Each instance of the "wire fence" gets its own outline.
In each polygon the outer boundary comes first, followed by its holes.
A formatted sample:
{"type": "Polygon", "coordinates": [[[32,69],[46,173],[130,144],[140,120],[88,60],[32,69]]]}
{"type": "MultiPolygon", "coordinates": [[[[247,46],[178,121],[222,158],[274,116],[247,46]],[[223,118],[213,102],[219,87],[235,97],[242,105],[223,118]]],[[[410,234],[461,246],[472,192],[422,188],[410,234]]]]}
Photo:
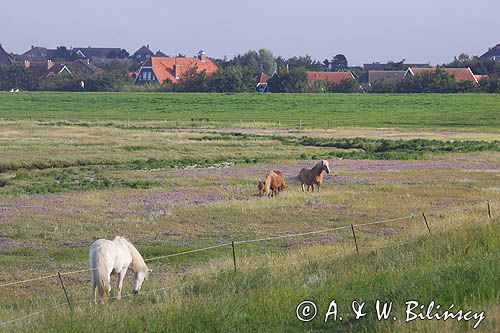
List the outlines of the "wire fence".
{"type": "MultiPolygon", "coordinates": [[[[415,241],[396,242],[395,244],[376,246],[358,246],[355,233],[355,228],[406,220],[416,220],[416,214],[413,214],[405,216],[353,225],[348,225],[314,231],[288,234],[263,238],[234,241],[217,245],[154,257],[144,259],[147,262],[179,256],[226,247],[233,246],[233,251],[234,269],[236,272],[236,258],[234,248],[235,245],[270,241],[318,234],[329,233],[340,230],[346,230],[351,229],[353,233],[356,253],[359,249],[370,250],[376,250],[407,245],[415,241]]],[[[239,267],[239,270],[246,271],[279,266],[289,266],[301,264],[307,262],[317,262],[326,258],[330,259],[334,256],[341,254],[350,252],[354,253],[354,248],[351,248],[331,253],[327,256],[323,256],[319,258],[309,258],[290,262],[289,260],[279,263],[254,266],[247,266],[239,267]]],[[[79,304],[94,302],[94,298],[70,302],[68,297],[67,302],[60,303],[32,313],[6,321],[0,322],[0,326],[6,325],[20,321],[66,305],[79,304]]],[[[86,272],[87,273],[95,269],[86,269],[62,272],[21,280],[1,284],[0,288],[53,278],[86,272]]],[[[145,295],[157,292],[192,285],[195,281],[181,283],[147,291],[140,294],[145,295]]],[[[487,201],[487,216],[492,219],[491,203],[487,201]]],[[[127,294],[120,297],[124,298],[136,296],[136,294],[127,294]]],[[[217,271],[210,274],[203,276],[205,277],[215,275],[221,272],[217,271]]],[[[423,215],[425,222],[430,234],[430,229],[424,214],[423,215]]],[[[116,299],[116,296],[108,299],[116,299]]],[[[61,278],[61,285],[63,283],[61,278]]]]}
{"type": "MultiPolygon", "coordinates": [[[[0,118],[0,122],[7,121],[25,121],[41,123],[59,123],[62,125],[82,125],[87,126],[90,124],[110,126],[113,123],[118,126],[140,127],[147,123],[156,124],[157,127],[171,128],[172,127],[206,127],[208,126],[217,128],[230,126],[235,127],[282,128],[293,128],[297,129],[316,128],[335,128],[339,126],[345,126],[345,123],[339,123],[334,120],[326,120],[322,117],[317,118],[313,117],[288,117],[284,114],[282,118],[276,119],[275,115],[269,116],[248,116],[244,119],[237,115],[233,117],[217,117],[213,118],[191,115],[185,116],[181,118],[155,117],[138,117],[133,115],[129,117],[120,116],[116,117],[100,115],[83,117],[79,116],[76,118],[46,115],[29,117],[23,116],[13,116],[0,118]]],[[[350,127],[356,127],[356,123],[351,123],[350,127]]]]}

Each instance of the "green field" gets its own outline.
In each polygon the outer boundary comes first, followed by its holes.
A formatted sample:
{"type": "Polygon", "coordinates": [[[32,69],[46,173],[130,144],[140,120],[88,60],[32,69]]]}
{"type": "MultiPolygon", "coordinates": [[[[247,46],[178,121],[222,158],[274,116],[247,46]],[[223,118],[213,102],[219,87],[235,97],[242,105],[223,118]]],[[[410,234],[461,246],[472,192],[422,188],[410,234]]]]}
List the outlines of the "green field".
{"type": "MultiPolygon", "coordinates": [[[[343,127],[377,127],[432,128],[496,129],[500,126],[500,94],[381,94],[208,94],[132,93],[68,93],[42,92],[13,94],[0,92],[0,118],[15,119],[65,119],[73,121],[113,120],[132,121],[145,120],[168,121],[170,126],[184,125],[192,119],[207,118],[212,123],[225,126],[250,122],[265,123],[269,126],[295,126],[332,128],[343,127]]],[[[200,125],[195,121],[192,125],[200,125]]]]}
{"type": "Polygon", "coordinates": [[[485,311],[486,317],[476,332],[494,332],[500,330],[500,164],[499,99],[494,95],[281,95],[141,94],[1,93],[0,102],[0,206],[0,332],[98,332],[103,331],[152,332],[469,332],[475,321],[416,321],[404,323],[404,302],[415,299],[426,304],[432,300],[447,308],[452,302],[457,308],[485,311]],[[5,283],[87,268],[89,245],[96,239],[124,235],[132,241],[146,259],[249,239],[259,239],[343,227],[348,229],[235,245],[237,268],[234,272],[231,245],[147,262],[153,272],[138,296],[131,295],[131,276],[126,276],[123,301],[112,300],[109,306],[93,306],[88,271],[63,276],[74,310],[69,310],[57,277],[1,287],[5,283]],[[296,176],[301,168],[328,158],[332,168],[320,193],[302,193],[296,176]],[[357,321],[348,309],[353,300],[366,301],[371,310],[376,299],[394,302],[397,320],[377,321],[373,310],[357,321]],[[257,197],[257,182],[270,170],[284,171],[288,187],[275,199],[257,197]],[[295,317],[296,305],[307,299],[318,303],[318,318],[304,324],[295,317]],[[323,322],[330,300],[335,299],[345,320],[323,322]],[[359,254],[355,251],[350,225],[410,216],[414,218],[356,227],[359,254]],[[191,121],[190,117],[210,117],[210,122],[191,121]],[[425,212],[432,236],[421,217],[425,212]],[[279,114],[287,118],[276,124],[279,114]],[[316,116],[319,122],[305,123],[316,116]]]}

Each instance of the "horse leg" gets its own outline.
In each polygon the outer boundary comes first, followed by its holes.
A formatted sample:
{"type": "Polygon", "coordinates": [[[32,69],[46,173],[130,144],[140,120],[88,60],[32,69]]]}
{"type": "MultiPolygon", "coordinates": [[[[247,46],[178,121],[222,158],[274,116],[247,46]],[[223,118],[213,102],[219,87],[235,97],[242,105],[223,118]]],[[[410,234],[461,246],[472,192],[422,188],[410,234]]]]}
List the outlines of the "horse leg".
{"type": "Polygon", "coordinates": [[[301,184],[302,192],[305,192],[305,184],[303,183],[301,184]]]}
{"type": "Polygon", "coordinates": [[[94,297],[94,304],[97,304],[97,286],[95,286],[93,287],[94,297]]]}
{"type": "Polygon", "coordinates": [[[123,281],[126,275],[127,271],[127,269],[123,269],[120,273],[118,278],[117,295],[117,300],[120,300],[121,298],[121,294],[123,285],[123,281]]]}

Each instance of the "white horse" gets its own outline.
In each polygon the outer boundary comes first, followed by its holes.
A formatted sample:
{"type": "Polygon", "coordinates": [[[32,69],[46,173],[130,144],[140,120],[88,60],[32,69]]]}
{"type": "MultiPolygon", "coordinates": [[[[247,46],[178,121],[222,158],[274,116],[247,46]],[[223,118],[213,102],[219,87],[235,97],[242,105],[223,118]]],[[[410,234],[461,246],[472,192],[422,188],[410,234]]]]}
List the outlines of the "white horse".
{"type": "Polygon", "coordinates": [[[94,302],[97,303],[97,290],[101,298],[101,304],[107,303],[111,287],[110,275],[113,273],[119,274],[116,299],[120,300],[124,277],[129,269],[133,272],[133,291],[136,295],[140,290],[144,281],[147,277],[150,271],[144,261],[137,249],[127,240],[123,237],[117,235],[112,241],[104,239],[98,239],[91,245],[89,255],[90,256],[89,263],[91,274],[92,287],[94,295],[94,302]]]}

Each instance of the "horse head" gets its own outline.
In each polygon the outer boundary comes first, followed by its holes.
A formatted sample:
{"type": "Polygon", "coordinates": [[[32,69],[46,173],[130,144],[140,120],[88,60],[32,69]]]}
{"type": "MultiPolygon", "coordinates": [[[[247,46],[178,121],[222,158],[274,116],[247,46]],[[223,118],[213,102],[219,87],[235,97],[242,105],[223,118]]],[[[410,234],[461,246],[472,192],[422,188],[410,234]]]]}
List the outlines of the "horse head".
{"type": "Polygon", "coordinates": [[[151,271],[150,269],[145,269],[147,270],[142,270],[134,272],[133,273],[133,292],[134,294],[138,294],[140,291],[143,283],[148,276],[151,271]]]}
{"type": "Polygon", "coordinates": [[[259,195],[259,196],[263,197],[266,191],[266,182],[265,180],[263,181],[259,181],[258,185],[259,195]]]}
{"type": "Polygon", "coordinates": [[[320,160],[316,165],[316,167],[323,171],[325,171],[328,175],[330,172],[329,162],[326,160],[320,160]]]}

